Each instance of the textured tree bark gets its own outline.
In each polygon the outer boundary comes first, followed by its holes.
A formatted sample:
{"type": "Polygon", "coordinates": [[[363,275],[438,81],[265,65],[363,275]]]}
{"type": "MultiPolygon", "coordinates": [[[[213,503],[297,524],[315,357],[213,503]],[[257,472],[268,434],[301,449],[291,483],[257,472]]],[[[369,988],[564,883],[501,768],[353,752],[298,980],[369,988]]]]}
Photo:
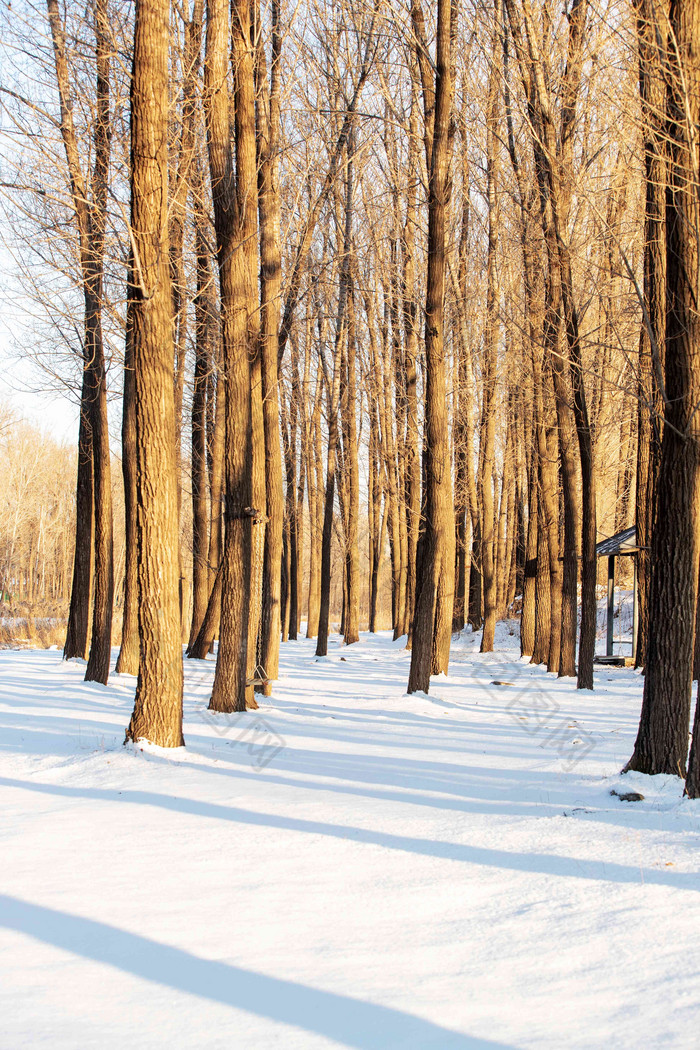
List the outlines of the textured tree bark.
{"type": "MultiPolygon", "coordinates": [[[[399,302],[400,296],[398,275],[397,240],[392,238],[390,242],[390,270],[389,293],[391,332],[391,353],[395,395],[393,415],[396,421],[395,446],[397,509],[397,538],[398,544],[396,614],[394,626],[394,641],[408,633],[407,590],[408,562],[408,532],[406,510],[406,468],[404,442],[406,431],[407,403],[406,373],[401,341],[401,325],[399,321],[399,302]]],[[[398,205],[395,201],[394,209],[398,223],[398,205]]]]}
{"type": "Polygon", "coordinates": [[[549,610],[547,617],[549,628],[549,640],[544,658],[549,672],[556,673],[561,671],[561,649],[564,597],[564,567],[572,561],[576,568],[576,536],[565,529],[564,557],[560,559],[559,490],[557,463],[557,446],[564,476],[572,487],[575,481],[575,471],[570,439],[564,440],[561,426],[568,424],[568,418],[561,408],[561,399],[552,393],[552,355],[550,351],[543,362],[539,376],[538,413],[542,422],[538,430],[538,456],[540,463],[540,495],[547,534],[546,547],[549,560],[549,610]],[[573,538],[574,559],[566,545],[567,536],[570,544],[573,538]],[[571,471],[570,475],[565,474],[567,469],[571,471]],[[563,459],[562,452],[568,457],[563,459]],[[555,415],[554,402],[557,406],[555,415]]]}
{"type": "MultiPolygon", "coordinates": [[[[223,346],[220,319],[217,324],[216,359],[216,382],[214,390],[215,403],[213,425],[208,443],[210,450],[210,499],[209,552],[208,557],[210,594],[221,563],[223,551],[223,534],[222,523],[224,452],[225,447],[226,387],[223,358],[223,346]]],[[[215,628],[218,632],[218,618],[215,628]]]]}
{"type": "MultiPolygon", "coordinates": [[[[192,613],[188,649],[194,644],[206,613],[209,595],[207,470],[206,455],[206,406],[207,382],[213,359],[212,346],[215,341],[218,324],[212,293],[212,275],[209,252],[203,222],[204,216],[198,213],[198,205],[195,201],[196,270],[195,321],[195,366],[191,413],[191,456],[193,541],[192,546],[192,613]]],[[[198,189],[203,189],[203,180],[199,178],[195,182],[198,189]]]]}
{"type": "Polygon", "coordinates": [[[576,640],[578,621],[578,513],[574,423],[570,406],[571,394],[570,378],[561,352],[560,333],[560,313],[561,301],[556,256],[550,268],[554,279],[549,282],[548,329],[550,334],[547,369],[553,381],[557,428],[549,431],[548,453],[545,474],[549,476],[547,487],[551,502],[547,510],[547,518],[550,532],[549,539],[552,612],[548,670],[562,677],[576,675],[576,640]],[[564,511],[564,540],[561,561],[559,557],[559,500],[556,461],[556,438],[558,434],[558,440],[562,495],[564,511]]]}
{"type": "MultiPolygon", "coordinates": [[[[420,515],[420,438],[418,420],[417,387],[418,331],[418,307],[415,290],[415,243],[418,153],[418,109],[417,88],[413,86],[409,129],[411,134],[409,160],[409,185],[407,195],[406,214],[402,240],[403,258],[403,301],[405,344],[406,400],[406,431],[404,439],[406,488],[407,556],[406,605],[408,621],[408,645],[412,644],[412,626],[417,586],[416,565],[420,515]]],[[[381,557],[381,545],[377,556],[381,557]]]]}
{"type": "Polygon", "coordinates": [[[265,538],[261,624],[261,664],[268,680],[277,679],[279,672],[279,650],[281,630],[281,579],[283,524],[283,490],[279,411],[278,377],[281,271],[279,174],[279,129],[280,125],[279,72],[282,39],[279,26],[280,4],[276,1],[271,4],[272,38],[269,86],[262,42],[258,47],[256,71],[258,88],[257,123],[259,166],[258,187],[261,269],[260,285],[261,303],[261,345],[265,447],[265,467],[267,519],[265,538]]]}
{"type": "MultiPolygon", "coordinates": [[[[320,604],[320,572],[321,552],[319,540],[322,530],[321,518],[322,498],[322,474],[321,428],[322,390],[320,369],[317,376],[313,412],[311,416],[306,466],[308,481],[309,537],[309,579],[307,613],[307,638],[316,638],[318,631],[320,604]]],[[[310,356],[310,346],[306,353],[310,356]]]]}
{"type": "MultiPolygon", "coordinates": [[[[451,0],[438,0],[433,135],[429,134],[430,121],[426,118],[426,154],[429,164],[428,272],[427,276],[425,338],[426,370],[425,448],[426,454],[426,528],[414,622],[408,692],[429,691],[431,670],[448,671],[454,589],[454,516],[447,412],[444,349],[444,301],[446,260],[445,216],[449,193],[449,126],[452,101],[451,50],[451,0]]],[[[423,87],[426,115],[430,107],[430,95],[423,87]]]]}
{"type": "Polygon", "coordinates": [[[380,438],[376,395],[375,397],[371,387],[369,409],[370,421],[369,444],[369,490],[368,494],[369,540],[369,631],[373,633],[377,630],[377,612],[379,573],[383,546],[385,540],[386,510],[382,514],[382,495],[381,472],[378,448],[380,438]]]}
{"type": "MultiPolygon", "coordinates": [[[[458,277],[450,266],[450,273],[455,293],[455,310],[457,317],[457,407],[454,424],[455,497],[456,562],[453,631],[462,631],[468,615],[470,550],[473,517],[476,513],[477,498],[474,489],[472,458],[473,426],[473,380],[465,314],[467,299],[467,251],[470,217],[469,195],[463,191],[463,196],[458,253],[458,277]]],[[[463,185],[468,186],[467,136],[462,130],[462,170],[463,185]]]]}
{"type": "Polygon", "coordinates": [[[512,395],[508,395],[510,406],[506,423],[507,428],[506,447],[503,466],[499,520],[498,585],[497,607],[499,619],[506,619],[509,614],[509,594],[511,587],[511,580],[514,570],[514,555],[517,537],[516,492],[516,455],[515,451],[517,427],[517,423],[512,407],[512,395]]]}
{"type": "Polygon", "coordinates": [[[133,262],[130,258],[128,273],[127,297],[122,416],[122,469],[124,488],[125,520],[125,570],[124,601],[121,646],[115,669],[116,673],[138,675],[139,657],[138,602],[138,554],[136,465],[137,461],[135,403],[135,385],[133,343],[133,313],[134,307],[133,262]]]}
{"type": "Polygon", "coordinates": [[[656,5],[649,0],[639,0],[636,4],[639,63],[639,82],[643,120],[645,179],[644,264],[644,305],[646,315],[640,328],[635,521],[637,531],[638,629],[635,667],[643,667],[646,661],[650,577],[651,573],[650,552],[655,513],[655,494],[659,468],[663,417],[663,398],[660,380],[663,376],[665,352],[666,292],[665,188],[666,174],[662,117],[665,107],[663,67],[668,27],[665,15],[659,18],[656,5]]]}
{"type": "MultiPolygon", "coordinates": [[[[238,294],[244,302],[250,375],[250,507],[256,511],[250,520],[251,538],[247,659],[247,681],[260,683],[261,688],[265,688],[264,676],[260,668],[260,629],[263,593],[264,558],[267,511],[265,467],[265,429],[263,405],[262,348],[260,336],[260,303],[258,287],[259,263],[258,234],[258,167],[256,125],[256,9],[253,0],[239,0],[232,9],[231,28],[232,47],[231,60],[235,96],[233,108],[234,114],[236,171],[239,236],[237,252],[241,257],[242,282],[238,294]]],[[[248,706],[257,707],[255,700],[249,696],[248,706]]]]}
{"type": "Polygon", "coordinates": [[[137,449],[137,510],[140,658],[134,710],[126,734],[127,740],[145,739],[164,747],[182,746],[182,657],[178,584],[178,528],[171,292],[168,264],[168,75],[169,3],[165,0],[138,0],[136,7],[131,97],[131,233],[134,251],[135,279],[133,289],[133,336],[137,449]]]}
{"type": "Polygon", "coordinates": [[[223,712],[240,711],[256,706],[250,669],[251,574],[254,521],[258,508],[253,508],[253,424],[251,402],[251,353],[255,348],[254,314],[257,310],[257,236],[245,238],[244,230],[257,225],[257,187],[253,69],[250,40],[250,9],[245,0],[235,5],[231,48],[235,83],[235,107],[231,104],[228,87],[229,19],[227,0],[208,0],[205,63],[205,109],[220,281],[225,383],[225,535],[222,565],[220,639],[210,709],[223,712]],[[229,138],[232,108],[235,112],[237,179],[234,174],[229,138]]]}
{"type": "MultiPolygon", "coordinates": [[[[496,257],[498,237],[498,205],[496,181],[498,177],[497,139],[499,75],[498,63],[493,61],[490,68],[487,107],[487,189],[488,211],[487,292],[483,371],[483,396],[481,438],[483,446],[479,489],[482,522],[481,557],[483,588],[484,621],[480,652],[493,651],[497,608],[497,588],[495,559],[497,538],[494,505],[494,469],[496,420],[495,405],[499,328],[498,322],[499,296],[496,268],[496,257]]],[[[500,32],[500,0],[496,0],[494,11],[494,30],[495,56],[499,54],[497,43],[500,32]]]]}
{"type": "MultiPolygon", "coordinates": [[[[399,494],[399,483],[394,432],[395,425],[392,396],[394,365],[389,336],[388,311],[387,309],[381,325],[381,347],[379,400],[384,468],[386,479],[391,568],[392,627],[395,641],[401,635],[401,606],[405,604],[405,579],[402,575],[401,552],[401,517],[402,511],[399,494]]],[[[384,301],[388,301],[388,284],[384,281],[384,301]]]]}
{"type": "MultiPolygon", "coordinates": [[[[685,774],[692,682],[693,646],[700,544],[700,419],[697,409],[700,398],[700,317],[697,294],[700,278],[700,259],[698,247],[698,165],[700,161],[697,132],[700,115],[700,3],[696,0],[671,0],[669,11],[669,38],[674,41],[665,63],[668,167],[666,206],[666,324],[665,417],[657,491],[657,516],[652,536],[648,647],[640,724],[634,751],[627,768],[647,773],[685,774]]],[[[686,789],[691,798],[700,796],[699,740],[694,734],[686,789]]]]}

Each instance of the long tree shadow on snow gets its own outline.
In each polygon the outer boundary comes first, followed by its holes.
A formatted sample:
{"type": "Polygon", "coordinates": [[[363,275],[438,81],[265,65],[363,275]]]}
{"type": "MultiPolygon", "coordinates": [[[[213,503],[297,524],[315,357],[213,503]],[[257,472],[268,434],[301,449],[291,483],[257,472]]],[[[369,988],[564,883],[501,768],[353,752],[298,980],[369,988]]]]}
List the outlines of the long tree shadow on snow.
{"type": "Polygon", "coordinates": [[[250,826],[267,827],[335,838],[405,852],[489,867],[560,877],[624,883],[659,885],[700,892],[700,875],[693,872],[669,872],[618,864],[613,862],[595,861],[542,853],[516,853],[465,844],[400,835],[359,827],[258,812],[220,804],[145,791],[72,787],[32,782],[0,777],[0,785],[65,797],[92,799],[156,806],[165,810],[200,817],[223,820],[250,826]]]}
{"type": "Polygon", "coordinates": [[[328,1037],[344,1046],[365,1050],[430,1050],[516,1050],[511,1046],[462,1034],[416,1016],[391,1008],[243,969],[226,963],[201,958],[188,952],[109,925],[0,894],[0,925],[77,955],[176,990],[328,1037]]]}

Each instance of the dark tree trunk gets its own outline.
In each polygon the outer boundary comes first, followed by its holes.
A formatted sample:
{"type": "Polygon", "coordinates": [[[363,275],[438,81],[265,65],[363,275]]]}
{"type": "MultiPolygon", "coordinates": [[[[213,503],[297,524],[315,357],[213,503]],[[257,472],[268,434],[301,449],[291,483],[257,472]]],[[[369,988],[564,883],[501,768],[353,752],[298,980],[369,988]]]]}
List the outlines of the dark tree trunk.
{"type": "Polygon", "coordinates": [[[76,533],[70,606],[66,640],[64,648],[64,659],[80,658],[87,660],[90,617],[92,604],[93,560],[93,503],[94,499],[92,437],[87,400],[87,371],[84,366],[78,444],[78,461],[76,499],[76,533]]]}
{"type": "MultiPolygon", "coordinates": [[[[406,607],[408,620],[409,645],[412,639],[412,626],[417,586],[416,565],[420,515],[420,438],[418,422],[417,387],[418,331],[418,306],[415,295],[415,241],[418,152],[417,141],[418,119],[418,103],[414,89],[410,120],[411,138],[409,162],[409,181],[406,212],[402,243],[404,272],[403,283],[405,346],[404,360],[406,388],[406,432],[404,438],[406,491],[405,496],[407,543],[406,607]]],[[[385,514],[382,520],[382,544],[385,521],[385,514]]],[[[382,556],[380,543],[378,557],[382,556]]]]}
{"type": "Polygon", "coordinates": [[[321,564],[321,588],[316,656],[327,656],[329,626],[331,582],[331,562],[337,455],[339,439],[338,428],[338,409],[340,392],[343,342],[346,338],[347,322],[347,303],[349,279],[349,254],[352,222],[353,174],[352,163],[347,166],[345,208],[345,224],[343,246],[343,263],[341,271],[332,376],[328,378],[328,432],[327,473],[324,506],[321,564]]]}
{"type": "Polygon", "coordinates": [[[356,372],[356,340],[354,307],[351,287],[349,293],[349,319],[346,356],[344,414],[345,456],[345,466],[347,481],[347,518],[346,553],[347,596],[343,635],[345,645],[359,642],[360,588],[359,553],[359,514],[360,488],[356,412],[357,381],[356,372]]]}
{"type": "MultiPolygon", "coordinates": [[[[206,404],[207,382],[213,359],[212,349],[218,325],[211,293],[212,277],[209,252],[201,222],[204,216],[199,216],[196,226],[197,270],[197,287],[195,299],[195,366],[191,413],[191,451],[193,543],[192,556],[192,616],[189,640],[189,649],[193,645],[206,614],[209,595],[207,476],[206,451],[206,404]]],[[[203,187],[203,180],[197,179],[198,184],[203,187]]]]}
{"type": "Polygon", "coordinates": [[[637,531],[638,629],[635,667],[644,667],[647,653],[649,593],[651,571],[650,552],[655,510],[655,492],[659,469],[663,415],[662,382],[665,352],[666,275],[664,130],[662,120],[665,107],[663,68],[667,31],[665,15],[659,19],[656,6],[649,0],[640,0],[636,3],[639,61],[639,81],[643,118],[645,177],[644,264],[644,299],[645,315],[640,331],[639,354],[638,424],[635,522],[637,531]]]}
{"type": "MultiPolygon", "coordinates": [[[[666,405],[657,493],[657,512],[652,539],[647,661],[640,724],[634,751],[627,768],[650,774],[667,773],[685,776],[692,683],[694,631],[698,580],[700,474],[699,449],[700,435],[700,318],[697,299],[700,264],[698,245],[698,121],[700,117],[700,63],[696,46],[700,35],[700,3],[696,0],[672,0],[669,12],[670,30],[675,38],[675,48],[669,48],[666,66],[667,147],[669,160],[666,205],[667,312],[666,317],[666,405]],[[688,142],[688,125],[694,130],[692,143],[688,142]]],[[[692,797],[700,796],[699,739],[694,734],[686,789],[692,797]]]]}
{"type": "Polygon", "coordinates": [[[130,262],[127,291],[128,297],[125,345],[122,418],[122,469],[124,488],[125,522],[125,578],[121,645],[115,669],[117,673],[138,675],[139,657],[138,608],[138,560],[136,466],[137,459],[135,404],[135,381],[133,357],[133,317],[134,303],[133,270],[130,262]]]}

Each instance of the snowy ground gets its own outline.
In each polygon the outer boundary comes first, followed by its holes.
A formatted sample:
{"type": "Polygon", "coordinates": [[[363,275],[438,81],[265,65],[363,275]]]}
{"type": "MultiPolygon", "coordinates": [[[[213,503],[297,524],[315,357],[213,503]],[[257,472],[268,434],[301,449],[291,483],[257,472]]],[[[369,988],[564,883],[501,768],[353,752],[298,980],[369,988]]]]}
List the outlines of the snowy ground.
{"type": "Polygon", "coordinates": [[[477,638],[468,633],[454,645],[450,677],[433,681],[430,698],[405,696],[409,655],[385,633],[315,661],[311,642],[284,645],[281,679],[260,713],[212,717],[204,709],[214,663],[187,667],[185,749],[170,752],[121,746],[133,699],[133,679],[114,676],[108,688],[82,683],[83,668],[55,651],[0,652],[0,1049],[50,1047],[54,1050],[175,1048],[410,1050],[696,1048],[700,1042],[700,802],[682,801],[679,780],[618,776],[630,753],[640,706],[641,679],[633,670],[598,670],[594,695],[519,661],[516,636],[499,624],[497,653],[480,657],[477,638]],[[623,802],[610,791],[642,791],[645,801],[623,802]]]}

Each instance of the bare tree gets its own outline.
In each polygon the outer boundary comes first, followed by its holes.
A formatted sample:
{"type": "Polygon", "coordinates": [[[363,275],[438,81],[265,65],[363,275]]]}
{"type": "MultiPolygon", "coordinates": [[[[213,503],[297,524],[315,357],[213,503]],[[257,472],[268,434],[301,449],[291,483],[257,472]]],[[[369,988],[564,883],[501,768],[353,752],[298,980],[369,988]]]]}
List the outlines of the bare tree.
{"type": "Polygon", "coordinates": [[[445,224],[449,190],[450,119],[452,103],[452,0],[438,0],[435,76],[424,68],[427,57],[421,37],[423,18],[419,3],[415,0],[412,9],[420,59],[426,128],[425,146],[429,167],[429,219],[425,338],[426,370],[425,467],[426,484],[425,515],[426,519],[422,553],[419,557],[421,579],[417,590],[408,692],[429,691],[431,670],[448,672],[454,586],[454,561],[455,543],[450,450],[448,436],[444,347],[444,304],[446,261],[445,224]]]}

